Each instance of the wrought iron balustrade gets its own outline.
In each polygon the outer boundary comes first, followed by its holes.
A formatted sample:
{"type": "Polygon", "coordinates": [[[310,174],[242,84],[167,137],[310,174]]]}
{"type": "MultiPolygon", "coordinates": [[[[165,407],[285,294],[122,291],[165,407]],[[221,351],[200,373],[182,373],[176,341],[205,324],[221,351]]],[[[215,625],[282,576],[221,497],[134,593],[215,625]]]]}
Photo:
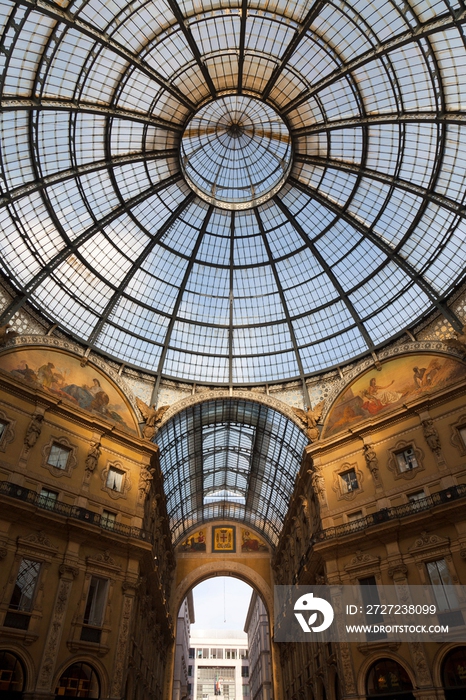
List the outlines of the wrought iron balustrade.
{"type": "Polygon", "coordinates": [[[41,494],[34,491],[10,482],[2,481],[0,484],[0,494],[19,500],[26,502],[39,508],[66,517],[90,523],[111,532],[133,538],[152,542],[151,534],[143,529],[115,522],[109,521],[106,516],[79,506],[64,503],[60,501],[47,498],[41,494]]]}
{"type": "Polygon", "coordinates": [[[392,520],[407,517],[416,513],[425,511],[442,504],[448,503],[466,496],[466,485],[462,484],[461,485],[453,486],[421,499],[412,502],[389,508],[385,508],[365,516],[357,520],[316,532],[312,539],[312,543],[316,543],[320,541],[365,530],[369,527],[392,520]]]}

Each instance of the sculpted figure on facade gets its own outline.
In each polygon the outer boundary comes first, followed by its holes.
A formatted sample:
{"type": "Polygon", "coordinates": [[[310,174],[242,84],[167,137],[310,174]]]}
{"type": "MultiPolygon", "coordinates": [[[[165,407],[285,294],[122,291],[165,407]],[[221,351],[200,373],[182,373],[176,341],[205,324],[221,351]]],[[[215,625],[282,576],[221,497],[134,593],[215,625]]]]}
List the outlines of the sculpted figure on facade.
{"type": "Polygon", "coordinates": [[[150,407],[140,399],[136,398],[137,405],[145,421],[144,427],[142,431],[145,440],[152,441],[157,433],[160,424],[164,415],[170,406],[166,405],[156,409],[154,404],[150,407]]]}
{"type": "Polygon", "coordinates": [[[27,429],[26,434],[24,441],[27,448],[32,448],[36,443],[41,433],[42,428],[42,424],[44,416],[41,414],[35,414],[32,419],[27,429]]]}
{"type": "Polygon", "coordinates": [[[378,460],[373,444],[364,444],[364,455],[367,466],[369,470],[376,485],[380,484],[381,482],[379,471],[379,465],[378,460]]]}
{"type": "Polygon", "coordinates": [[[315,468],[312,470],[308,470],[311,480],[312,487],[314,492],[320,500],[324,497],[325,493],[325,480],[321,473],[315,468]]]}
{"type": "Polygon", "coordinates": [[[11,324],[8,323],[0,327],[0,348],[6,345],[7,341],[13,338],[18,336],[17,332],[13,330],[11,324]]]}
{"type": "Polygon", "coordinates": [[[324,405],[324,401],[320,401],[314,408],[310,407],[305,412],[301,409],[293,407],[292,409],[296,416],[304,423],[305,429],[305,434],[311,443],[316,441],[319,439],[320,435],[319,429],[317,428],[317,424],[322,415],[324,405]]]}
{"type": "Polygon", "coordinates": [[[466,325],[463,325],[461,332],[459,332],[455,338],[448,338],[445,340],[445,344],[450,347],[452,347],[464,354],[466,354],[466,325]]]}
{"type": "Polygon", "coordinates": [[[141,466],[138,488],[140,497],[148,495],[150,491],[154,473],[155,469],[147,465],[141,466]]]}
{"type": "Polygon", "coordinates": [[[100,442],[96,441],[91,441],[89,451],[85,461],[85,468],[88,473],[93,473],[97,466],[99,458],[101,454],[101,446],[100,442]]]}
{"type": "Polygon", "coordinates": [[[432,419],[427,419],[422,421],[423,433],[426,441],[429,447],[433,453],[439,456],[441,451],[441,446],[439,434],[435,427],[432,419]]]}

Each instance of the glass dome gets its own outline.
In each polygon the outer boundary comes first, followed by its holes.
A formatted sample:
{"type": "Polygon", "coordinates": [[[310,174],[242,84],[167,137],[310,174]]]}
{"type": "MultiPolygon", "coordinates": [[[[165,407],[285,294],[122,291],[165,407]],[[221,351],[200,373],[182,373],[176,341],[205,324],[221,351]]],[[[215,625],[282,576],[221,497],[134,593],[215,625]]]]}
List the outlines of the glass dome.
{"type": "Polygon", "coordinates": [[[4,0],[2,5],[1,102],[1,256],[3,273],[17,294],[0,319],[5,323],[28,303],[81,342],[124,363],[162,376],[231,386],[306,377],[373,351],[436,309],[459,327],[445,300],[464,278],[465,258],[466,59],[463,4],[454,0],[313,2],[230,0],[195,3],[190,0],[95,0],[55,1],[4,0]]]}

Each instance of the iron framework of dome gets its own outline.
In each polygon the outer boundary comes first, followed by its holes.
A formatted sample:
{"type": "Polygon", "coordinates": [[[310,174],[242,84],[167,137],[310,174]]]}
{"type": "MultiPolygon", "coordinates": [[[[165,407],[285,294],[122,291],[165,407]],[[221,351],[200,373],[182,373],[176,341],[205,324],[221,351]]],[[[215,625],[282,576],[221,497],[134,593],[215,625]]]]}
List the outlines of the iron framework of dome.
{"type": "Polygon", "coordinates": [[[245,384],[304,377],[373,351],[437,308],[458,329],[459,323],[445,302],[465,275],[465,112],[466,92],[465,7],[455,0],[356,0],[349,2],[232,1],[194,3],[169,0],[100,1],[3,0],[1,18],[1,268],[17,294],[0,319],[7,322],[25,304],[30,304],[85,344],[127,364],[167,377],[220,384],[245,384]],[[198,136],[213,168],[209,173],[193,142],[198,136]],[[241,207],[221,207],[221,198],[241,199],[241,207]],[[218,105],[230,120],[219,133],[218,105]],[[259,110],[268,114],[272,124],[265,127],[259,110]],[[217,149],[225,136],[228,153],[217,149]],[[238,112],[224,106],[242,104],[238,112]],[[208,113],[207,125],[198,117],[208,113]]]}

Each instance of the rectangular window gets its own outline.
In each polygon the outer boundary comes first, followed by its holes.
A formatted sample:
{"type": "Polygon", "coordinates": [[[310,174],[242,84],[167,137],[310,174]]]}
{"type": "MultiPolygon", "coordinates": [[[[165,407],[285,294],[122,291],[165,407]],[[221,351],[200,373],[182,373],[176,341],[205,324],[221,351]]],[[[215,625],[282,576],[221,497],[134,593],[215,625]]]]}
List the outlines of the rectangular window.
{"type": "Polygon", "coordinates": [[[108,530],[113,530],[116,522],[116,513],[111,512],[106,510],[103,510],[100,523],[102,527],[108,530]]]}
{"type": "Polygon", "coordinates": [[[242,666],[241,669],[241,676],[244,677],[249,677],[249,667],[247,666],[242,666]]]}
{"type": "Polygon", "coordinates": [[[30,616],[29,614],[33,608],[34,597],[38,581],[41,563],[23,558],[19,568],[14,588],[10,601],[9,608],[4,620],[4,626],[18,629],[27,630],[29,625],[30,616]]]}
{"type": "Polygon", "coordinates": [[[45,488],[42,488],[38,498],[37,505],[42,508],[49,510],[54,510],[56,504],[58,499],[58,493],[45,488]]]}
{"type": "Polygon", "coordinates": [[[193,674],[193,667],[192,665],[188,665],[188,675],[190,678],[193,674]]]}
{"type": "Polygon", "coordinates": [[[345,493],[351,492],[359,488],[359,485],[357,479],[356,473],[354,469],[352,469],[340,474],[342,488],[342,492],[345,493]]]}
{"type": "Polygon", "coordinates": [[[225,652],[225,658],[228,659],[236,659],[237,657],[237,650],[235,649],[226,649],[225,652]]]}
{"type": "Polygon", "coordinates": [[[424,490],[420,490],[409,494],[407,494],[408,501],[411,503],[415,503],[415,502],[423,500],[426,496],[424,490]]]}
{"type": "Polygon", "coordinates": [[[215,659],[223,659],[223,648],[212,648],[211,650],[211,654],[210,658],[215,659]]]}
{"type": "Polygon", "coordinates": [[[122,492],[124,480],[125,472],[114,467],[110,467],[107,476],[106,486],[111,489],[118,492],[122,492]]]}
{"type": "Polygon", "coordinates": [[[103,621],[104,611],[107,593],[108,580],[92,576],[89,589],[84,616],[83,620],[84,624],[96,627],[101,627],[103,621]]]}
{"type": "Polygon", "coordinates": [[[57,443],[53,443],[50,449],[49,455],[47,461],[48,464],[57,468],[65,470],[67,465],[71,449],[57,443]]]}
{"type": "Polygon", "coordinates": [[[248,697],[250,696],[250,692],[249,685],[246,684],[242,686],[242,693],[243,697],[248,697]]]}
{"type": "MultiPolygon", "coordinates": [[[[368,605],[376,606],[380,606],[380,600],[376,582],[375,576],[370,576],[358,580],[361,587],[361,593],[365,609],[368,609],[368,605]]],[[[383,623],[383,615],[379,613],[369,615],[365,617],[368,624],[376,623],[383,623]]],[[[367,634],[368,641],[375,641],[379,639],[383,639],[387,636],[385,632],[382,633],[378,632],[376,633],[372,632],[367,634]]]]}
{"type": "Polygon", "coordinates": [[[426,563],[429,578],[434,590],[434,594],[438,610],[438,619],[440,624],[448,625],[452,627],[456,626],[460,626],[464,624],[463,616],[459,609],[459,602],[454,588],[452,579],[445,559],[441,559],[426,563]]]}
{"type": "Polygon", "coordinates": [[[413,447],[409,447],[401,451],[396,453],[395,452],[399,471],[402,472],[410,471],[418,466],[413,447]]]}
{"type": "Polygon", "coordinates": [[[239,652],[239,658],[243,659],[247,659],[248,657],[248,650],[246,649],[240,649],[239,652]]]}
{"type": "Polygon", "coordinates": [[[190,648],[189,651],[189,657],[190,659],[194,659],[195,657],[195,650],[194,648],[190,648]]]}
{"type": "Polygon", "coordinates": [[[360,510],[355,512],[347,514],[347,519],[349,523],[357,521],[363,518],[363,512],[360,510]]]}
{"type": "Polygon", "coordinates": [[[41,563],[27,559],[23,559],[20,565],[15,584],[12,596],[10,601],[9,608],[21,611],[28,612],[32,609],[35,590],[37,585],[41,563]]]}

